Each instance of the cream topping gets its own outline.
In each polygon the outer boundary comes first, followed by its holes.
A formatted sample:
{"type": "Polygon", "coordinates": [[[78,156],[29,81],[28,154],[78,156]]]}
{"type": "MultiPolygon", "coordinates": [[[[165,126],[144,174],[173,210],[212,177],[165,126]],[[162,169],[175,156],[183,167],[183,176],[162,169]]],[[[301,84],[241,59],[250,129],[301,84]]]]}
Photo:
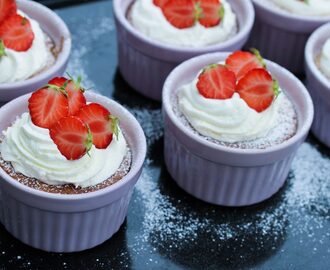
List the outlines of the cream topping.
{"type": "Polygon", "coordinates": [[[305,0],[307,1],[301,0],[270,0],[273,2],[278,5],[278,6],[291,12],[298,15],[317,16],[325,16],[329,15],[330,17],[330,0],[305,0]]]}
{"type": "Polygon", "coordinates": [[[3,159],[10,162],[16,171],[25,175],[25,176],[35,178],[47,184],[52,185],[72,184],[83,188],[96,185],[106,180],[110,177],[117,171],[121,164],[127,151],[127,146],[126,141],[121,131],[119,133],[118,140],[115,136],[109,146],[105,149],[98,149],[93,145],[89,153],[77,160],[67,160],[59,151],[50,137],[48,129],[41,128],[34,125],[31,120],[29,113],[23,113],[4,133],[4,138],[0,146],[0,151],[3,159]]]}
{"type": "Polygon", "coordinates": [[[195,130],[201,134],[217,140],[231,143],[258,139],[266,135],[268,131],[275,127],[279,108],[282,102],[282,95],[279,95],[269,108],[260,113],[249,107],[245,101],[241,99],[238,93],[234,93],[232,98],[223,100],[217,99],[210,99],[206,98],[200,94],[196,86],[198,77],[190,83],[183,86],[178,93],[178,103],[181,111],[195,130]]]}
{"type": "Polygon", "coordinates": [[[30,18],[22,12],[18,12],[23,16],[29,18],[33,32],[35,37],[32,45],[28,51],[22,52],[15,51],[6,47],[6,56],[0,57],[0,83],[8,83],[25,80],[39,72],[46,67],[48,61],[51,56],[51,53],[47,47],[46,42],[46,37],[41,28],[38,22],[30,18]]]}
{"type": "Polygon", "coordinates": [[[141,32],[152,39],[172,45],[191,47],[201,47],[210,45],[225,41],[237,33],[237,23],[236,16],[227,0],[222,0],[225,12],[224,17],[220,24],[213,27],[207,28],[197,22],[193,27],[183,29],[179,29],[171,25],[164,16],[161,9],[153,4],[153,0],[136,0],[132,6],[130,14],[130,19],[134,27],[141,32]]]}

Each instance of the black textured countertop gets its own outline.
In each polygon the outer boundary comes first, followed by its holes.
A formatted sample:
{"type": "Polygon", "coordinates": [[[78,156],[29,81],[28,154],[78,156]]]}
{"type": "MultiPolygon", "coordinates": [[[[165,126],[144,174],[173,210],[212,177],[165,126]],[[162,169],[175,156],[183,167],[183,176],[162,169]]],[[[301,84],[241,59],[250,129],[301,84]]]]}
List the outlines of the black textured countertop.
{"type": "Polygon", "coordinates": [[[163,140],[163,128],[160,104],[149,100],[134,92],[123,80],[117,69],[116,42],[112,5],[112,1],[92,1],[86,4],[65,7],[55,10],[69,26],[73,36],[73,48],[68,70],[73,76],[82,75],[84,86],[113,98],[129,109],[137,118],[145,131],[149,147],[143,173],[135,189],[126,221],[117,234],[100,246],[84,252],[69,254],[46,253],[29,247],[16,240],[0,224],[0,269],[236,269],[330,269],[330,150],[319,144],[312,135],[300,148],[294,161],[290,175],[284,187],[274,197],[260,204],[244,208],[227,208],[215,206],[197,200],[178,188],[167,172],[162,158],[163,140]]]}

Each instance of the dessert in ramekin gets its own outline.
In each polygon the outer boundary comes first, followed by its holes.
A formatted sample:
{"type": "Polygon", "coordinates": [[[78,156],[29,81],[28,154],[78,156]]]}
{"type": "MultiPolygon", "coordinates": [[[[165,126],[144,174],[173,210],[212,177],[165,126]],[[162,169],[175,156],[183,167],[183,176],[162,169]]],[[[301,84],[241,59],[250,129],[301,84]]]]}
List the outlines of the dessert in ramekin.
{"type": "Polygon", "coordinates": [[[71,49],[71,37],[68,28],[59,16],[46,7],[36,2],[24,0],[17,0],[17,7],[15,0],[10,1],[5,1],[3,8],[10,4],[13,7],[8,7],[8,15],[4,17],[0,25],[0,47],[3,49],[0,57],[0,69],[4,71],[0,75],[0,101],[7,101],[26,93],[30,92],[43,85],[52,77],[62,75],[65,70],[71,49]]]}
{"type": "MultiPolygon", "coordinates": [[[[163,112],[165,124],[165,139],[164,143],[165,161],[168,171],[179,186],[189,193],[198,198],[211,203],[228,206],[240,206],[249,205],[260,202],[270,197],[279,190],[286,180],[292,160],[296,151],[307,135],[313,119],[313,107],[311,99],[304,85],[288,71],[273,62],[260,60],[262,65],[266,63],[268,71],[261,67],[249,67],[249,71],[243,77],[238,73],[232,76],[232,70],[228,71],[230,64],[226,59],[231,53],[213,53],[191,59],[178,66],[169,76],[165,83],[163,93],[163,112]],[[206,82],[202,76],[212,78],[235,78],[232,82],[228,81],[222,84],[225,97],[209,90],[219,84],[206,82]],[[271,92],[264,93],[264,88],[248,85],[254,81],[261,83],[271,92]],[[209,73],[219,69],[219,73],[209,73]],[[256,91],[249,93],[246,89],[256,91]],[[278,83],[272,79],[277,78],[278,83]],[[226,61],[226,66],[221,65],[226,61]],[[204,87],[205,91],[201,92],[204,87]]],[[[246,52],[235,52],[239,54],[246,52]]]]}
{"type": "Polygon", "coordinates": [[[246,41],[252,28],[254,17],[254,10],[250,1],[237,0],[218,2],[224,10],[215,13],[221,17],[221,19],[203,21],[203,11],[203,1],[179,0],[178,5],[175,0],[163,1],[143,0],[114,0],[114,9],[117,31],[119,66],[122,75],[129,85],[142,94],[155,100],[161,100],[163,83],[172,69],[180,63],[192,57],[209,52],[235,50],[242,48],[246,41]],[[185,21],[174,19],[161,7],[161,2],[175,7],[192,6],[193,17],[185,21]]]}
{"type": "Polygon", "coordinates": [[[329,125],[330,121],[330,22],[329,24],[324,25],[315,31],[308,40],[305,51],[305,65],[307,80],[307,87],[313,100],[315,111],[315,115],[312,127],[312,131],[318,139],[329,147],[330,147],[330,129],[329,125]]]}
{"type": "Polygon", "coordinates": [[[304,49],[308,38],[313,31],[320,26],[330,20],[330,6],[328,1],[320,0],[311,0],[307,1],[293,0],[253,0],[256,14],[255,23],[247,46],[258,48],[265,58],[275,62],[295,73],[300,74],[304,73],[304,49]]]}
{"type": "Polygon", "coordinates": [[[146,152],[146,143],[143,131],[136,119],[119,104],[103,96],[91,93],[82,94],[79,82],[68,81],[57,78],[49,82],[51,86],[44,87],[33,93],[22,96],[3,106],[0,110],[0,129],[2,133],[0,145],[0,220],[9,232],[24,243],[39,249],[56,252],[71,252],[85,250],[100,244],[108,239],[119,229],[125,218],[134,186],[140,176],[146,152]]]}

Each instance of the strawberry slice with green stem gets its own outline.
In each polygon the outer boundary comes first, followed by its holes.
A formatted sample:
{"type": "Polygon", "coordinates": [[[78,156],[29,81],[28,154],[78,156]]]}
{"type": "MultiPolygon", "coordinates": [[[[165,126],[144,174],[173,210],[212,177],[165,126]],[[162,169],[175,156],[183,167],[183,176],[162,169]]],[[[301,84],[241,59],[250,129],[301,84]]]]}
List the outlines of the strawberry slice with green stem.
{"type": "Polygon", "coordinates": [[[57,77],[50,80],[48,84],[50,85],[54,85],[60,87],[66,91],[68,96],[69,110],[69,115],[75,115],[85,104],[86,106],[86,99],[84,95],[85,90],[81,86],[81,79],[80,75],[75,81],[69,74],[70,79],[68,79],[64,77],[57,77]]]}
{"type": "Polygon", "coordinates": [[[175,27],[181,29],[188,28],[194,25],[197,20],[199,19],[201,12],[201,10],[199,4],[194,0],[169,0],[163,5],[162,10],[165,17],[168,21],[171,24],[175,27]]]}
{"type": "Polygon", "coordinates": [[[197,88],[200,94],[206,98],[215,99],[228,99],[232,97],[235,91],[236,82],[236,78],[235,74],[224,66],[219,64],[213,64],[206,67],[198,77],[197,88]]]}
{"type": "Polygon", "coordinates": [[[208,28],[209,27],[213,27],[219,24],[223,18],[225,12],[224,7],[221,3],[220,0],[199,0],[199,5],[202,11],[199,19],[199,23],[208,28]]]}
{"type": "Polygon", "coordinates": [[[28,106],[32,122],[37,126],[43,128],[50,128],[58,121],[62,118],[68,116],[69,110],[69,106],[67,97],[67,93],[62,89],[56,86],[49,85],[34,92],[31,96],[28,101],[28,106]]]}
{"type": "Polygon", "coordinates": [[[14,0],[0,0],[0,24],[6,20],[4,19],[6,19],[12,15],[15,15],[17,12],[17,8],[16,1],[14,0]]]}
{"type": "Polygon", "coordinates": [[[251,49],[251,52],[239,51],[237,51],[228,56],[226,60],[226,67],[235,73],[236,76],[239,81],[242,77],[243,77],[251,70],[258,68],[266,68],[266,66],[265,62],[257,49],[251,49]]]}
{"type": "Polygon", "coordinates": [[[246,74],[237,84],[236,89],[240,96],[247,104],[251,108],[257,111],[257,112],[261,112],[267,109],[271,105],[274,100],[280,93],[278,81],[273,79],[269,72],[264,69],[253,69],[246,74]]]}
{"type": "Polygon", "coordinates": [[[93,135],[93,143],[96,148],[103,149],[107,148],[111,142],[113,138],[113,134],[115,134],[118,140],[119,128],[119,122],[118,118],[112,115],[106,108],[99,104],[95,103],[91,103],[81,108],[81,109],[76,116],[82,120],[89,127],[91,132],[93,135]]]}
{"type": "Polygon", "coordinates": [[[30,21],[26,18],[18,14],[15,14],[6,19],[0,26],[0,38],[3,42],[6,48],[9,48],[13,50],[21,52],[26,51],[32,46],[34,38],[34,34],[31,25],[30,21]]]}
{"type": "Polygon", "coordinates": [[[80,158],[86,154],[91,149],[92,145],[92,135],[89,129],[85,123],[77,117],[73,116],[69,116],[61,119],[50,129],[50,136],[63,156],[64,156],[69,160],[76,160],[80,158]]]}

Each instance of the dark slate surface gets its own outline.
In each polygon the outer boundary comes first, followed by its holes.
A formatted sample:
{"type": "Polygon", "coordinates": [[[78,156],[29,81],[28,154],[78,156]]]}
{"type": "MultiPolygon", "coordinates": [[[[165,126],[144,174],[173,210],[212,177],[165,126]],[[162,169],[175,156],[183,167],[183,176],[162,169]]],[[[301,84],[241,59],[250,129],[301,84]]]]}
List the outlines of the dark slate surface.
{"type": "Polygon", "coordinates": [[[210,205],[197,200],[178,188],[167,172],[162,158],[163,137],[160,104],[149,100],[136,93],[124,82],[117,69],[115,28],[111,1],[93,1],[89,3],[55,10],[67,23],[73,35],[73,49],[68,71],[74,75],[82,75],[86,86],[115,99],[128,108],[139,120],[146,134],[149,148],[142,176],[134,192],[127,219],[117,234],[101,246],[84,252],[73,254],[50,254],[33,249],[17,241],[0,224],[0,269],[170,269],[330,269],[330,151],[319,144],[312,135],[298,152],[287,182],[280,192],[266,202],[251,207],[241,208],[225,208],[210,205]]]}

